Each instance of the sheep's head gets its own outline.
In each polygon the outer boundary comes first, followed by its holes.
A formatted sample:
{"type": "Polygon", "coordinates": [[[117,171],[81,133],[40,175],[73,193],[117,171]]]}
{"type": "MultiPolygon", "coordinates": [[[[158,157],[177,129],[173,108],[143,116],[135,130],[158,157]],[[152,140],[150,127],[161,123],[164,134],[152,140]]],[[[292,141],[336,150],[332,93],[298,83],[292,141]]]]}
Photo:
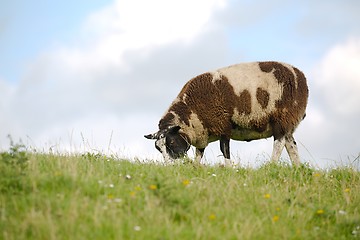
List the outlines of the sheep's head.
{"type": "Polygon", "coordinates": [[[181,126],[172,126],[152,134],[145,135],[144,137],[150,139],[155,139],[155,146],[162,154],[165,160],[172,159],[176,159],[184,156],[189,149],[190,145],[185,134],[179,132],[181,126]]]}

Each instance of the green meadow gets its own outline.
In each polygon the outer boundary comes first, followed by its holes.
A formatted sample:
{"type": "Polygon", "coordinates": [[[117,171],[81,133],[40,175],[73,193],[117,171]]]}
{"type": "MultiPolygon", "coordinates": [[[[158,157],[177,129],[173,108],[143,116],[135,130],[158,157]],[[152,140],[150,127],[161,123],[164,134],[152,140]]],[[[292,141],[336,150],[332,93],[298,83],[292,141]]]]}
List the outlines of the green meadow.
{"type": "Polygon", "coordinates": [[[93,153],[75,155],[57,154],[45,154],[28,152],[20,145],[15,145],[5,152],[0,153],[0,239],[178,239],[360,239],[360,173],[350,168],[343,168],[328,170],[316,170],[304,165],[299,168],[293,168],[285,164],[268,163],[258,168],[240,168],[236,169],[211,166],[195,165],[187,159],[172,165],[165,165],[125,160],[93,153]]]}

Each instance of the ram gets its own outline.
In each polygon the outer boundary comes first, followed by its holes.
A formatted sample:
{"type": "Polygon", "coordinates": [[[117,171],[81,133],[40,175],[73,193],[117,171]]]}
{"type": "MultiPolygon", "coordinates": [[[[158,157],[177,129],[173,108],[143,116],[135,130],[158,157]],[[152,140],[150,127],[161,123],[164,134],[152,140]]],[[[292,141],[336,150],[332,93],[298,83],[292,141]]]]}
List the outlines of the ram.
{"type": "Polygon", "coordinates": [[[308,89],[305,76],[299,69],[284,63],[269,61],[267,62],[255,62],[238,64],[219,69],[212,72],[207,72],[197,76],[188,81],[159,122],[159,131],[144,136],[149,139],[156,139],[155,146],[162,154],[167,161],[184,156],[192,144],[196,149],[196,161],[200,162],[205,149],[210,142],[220,140],[220,149],[224,156],[226,164],[230,162],[230,152],[229,145],[230,139],[242,141],[248,141],[272,137],[274,141],[271,160],[277,161],[285,147],[294,165],[300,165],[300,160],[296,143],[293,136],[294,131],[305,116],[308,97],[308,89]]]}

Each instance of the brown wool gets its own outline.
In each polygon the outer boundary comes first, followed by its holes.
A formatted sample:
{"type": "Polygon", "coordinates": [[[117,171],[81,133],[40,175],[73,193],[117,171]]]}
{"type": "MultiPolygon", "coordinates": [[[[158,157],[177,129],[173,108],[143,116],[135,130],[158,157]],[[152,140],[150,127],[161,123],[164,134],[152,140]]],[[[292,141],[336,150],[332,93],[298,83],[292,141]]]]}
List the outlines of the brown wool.
{"type": "Polygon", "coordinates": [[[273,72],[274,76],[283,87],[283,92],[281,100],[276,103],[277,110],[272,118],[276,127],[278,135],[283,135],[288,132],[293,132],[298,124],[302,118],[306,107],[308,95],[308,89],[306,83],[305,75],[296,68],[293,69],[296,75],[286,66],[280,63],[276,62],[260,62],[259,65],[260,69],[265,72],[273,72]],[[286,112],[282,110],[286,108],[286,112]],[[296,104],[294,104],[296,100],[296,104]]]}
{"type": "MultiPolygon", "coordinates": [[[[210,136],[225,136],[230,138],[235,121],[240,128],[247,128],[260,133],[271,127],[273,136],[276,138],[283,136],[287,133],[292,133],[304,116],[307,103],[308,94],[308,90],[304,74],[296,68],[277,62],[259,62],[250,64],[238,65],[240,67],[245,66],[259,72],[258,78],[250,79],[254,81],[249,89],[240,87],[243,80],[249,85],[249,80],[244,80],[247,76],[234,74],[230,76],[232,81],[229,81],[228,77],[218,72],[212,73],[208,72],[195,77],[185,84],[179,94],[162,119],[159,124],[160,129],[173,125],[182,125],[182,129],[190,129],[194,128],[194,121],[200,121],[203,130],[194,130],[195,138],[199,133],[209,135],[199,137],[206,139],[210,136]],[[262,72],[267,73],[267,79],[271,79],[275,80],[274,85],[269,85],[271,80],[265,80],[265,78],[260,78],[262,72]],[[258,104],[257,108],[252,110],[252,104],[258,104]],[[240,91],[236,93],[234,84],[238,84],[237,89],[240,91]],[[260,86],[261,81],[269,81],[264,84],[260,86]],[[237,121],[234,117],[242,118],[237,121]],[[277,90],[281,95],[276,95],[277,90]],[[192,121],[192,116],[197,116],[192,121]],[[242,123],[246,125],[238,125],[242,123]]],[[[236,65],[231,69],[236,69],[236,65]]]]}
{"type": "Polygon", "coordinates": [[[256,96],[257,100],[263,109],[265,109],[267,107],[269,100],[269,93],[265,90],[264,90],[261,88],[257,88],[256,96]]]}

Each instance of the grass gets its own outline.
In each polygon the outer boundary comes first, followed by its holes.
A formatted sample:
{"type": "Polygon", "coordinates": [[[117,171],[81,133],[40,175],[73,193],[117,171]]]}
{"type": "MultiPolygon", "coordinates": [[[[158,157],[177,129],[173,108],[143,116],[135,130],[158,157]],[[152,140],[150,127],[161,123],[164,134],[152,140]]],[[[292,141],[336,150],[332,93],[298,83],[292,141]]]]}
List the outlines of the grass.
{"type": "Polygon", "coordinates": [[[257,169],[246,168],[232,169],[209,166],[195,166],[188,162],[165,166],[157,164],[133,162],[111,158],[98,154],[89,153],[77,156],[27,153],[21,146],[15,145],[7,152],[0,153],[0,239],[356,239],[360,238],[360,173],[349,168],[318,171],[305,166],[295,169],[283,164],[267,164],[257,169]]]}

